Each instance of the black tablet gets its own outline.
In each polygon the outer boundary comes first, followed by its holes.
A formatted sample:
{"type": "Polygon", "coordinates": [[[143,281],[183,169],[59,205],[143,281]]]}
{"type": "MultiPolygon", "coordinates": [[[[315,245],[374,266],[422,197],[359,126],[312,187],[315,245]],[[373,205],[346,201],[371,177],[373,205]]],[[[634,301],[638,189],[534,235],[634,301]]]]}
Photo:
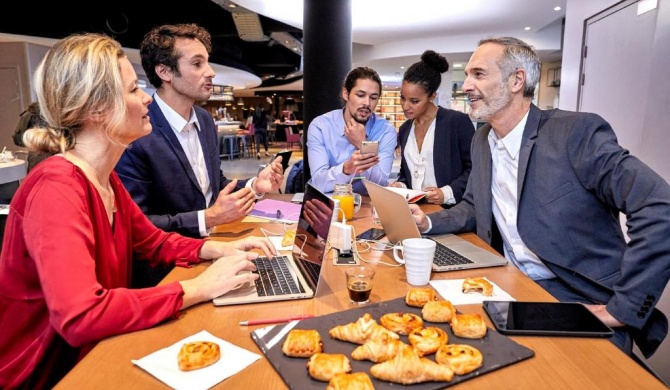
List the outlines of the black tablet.
{"type": "Polygon", "coordinates": [[[498,332],[505,334],[518,335],[588,337],[611,337],[614,331],[601,321],[583,305],[579,303],[552,302],[484,301],[483,306],[498,332]]]}

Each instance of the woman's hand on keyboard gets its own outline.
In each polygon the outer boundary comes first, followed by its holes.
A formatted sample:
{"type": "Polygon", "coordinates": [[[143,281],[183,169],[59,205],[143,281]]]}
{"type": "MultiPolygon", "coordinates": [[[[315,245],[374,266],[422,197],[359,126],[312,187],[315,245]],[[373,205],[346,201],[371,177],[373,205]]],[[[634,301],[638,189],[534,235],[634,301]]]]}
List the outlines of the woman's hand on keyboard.
{"type": "Polygon", "coordinates": [[[207,240],[200,250],[199,257],[206,260],[219,258],[223,256],[227,256],[242,253],[256,249],[260,249],[266,256],[271,257],[276,255],[277,253],[276,249],[269,239],[265,237],[255,236],[251,236],[230,242],[215,241],[207,240]]]}
{"type": "Polygon", "coordinates": [[[255,281],[259,276],[255,273],[246,271],[256,271],[256,266],[250,261],[258,257],[258,253],[248,252],[241,252],[243,253],[223,257],[213,262],[208,268],[195,278],[179,282],[184,292],[182,309],[204,301],[207,301],[224,294],[229,291],[243,284],[255,281]]]}

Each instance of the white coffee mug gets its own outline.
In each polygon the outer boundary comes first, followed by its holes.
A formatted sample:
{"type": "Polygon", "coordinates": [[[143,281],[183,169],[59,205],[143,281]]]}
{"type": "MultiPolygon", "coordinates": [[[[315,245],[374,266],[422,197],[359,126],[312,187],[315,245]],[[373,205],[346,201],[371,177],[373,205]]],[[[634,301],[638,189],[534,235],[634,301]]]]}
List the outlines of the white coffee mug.
{"type": "Polygon", "coordinates": [[[393,252],[395,260],[400,263],[405,265],[407,282],[412,285],[421,286],[429,283],[436,246],[436,242],[432,240],[423,238],[410,238],[404,240],[393,248],[393,252]],[[402,256],[399,256],[399,252],[402,252],[402,256]]]}

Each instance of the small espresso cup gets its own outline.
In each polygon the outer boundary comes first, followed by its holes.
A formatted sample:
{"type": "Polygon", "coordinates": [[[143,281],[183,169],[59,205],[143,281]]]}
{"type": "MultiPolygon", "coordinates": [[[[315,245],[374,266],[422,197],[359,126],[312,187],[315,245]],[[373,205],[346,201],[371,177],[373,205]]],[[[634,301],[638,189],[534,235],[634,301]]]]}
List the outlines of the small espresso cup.
{"type": "Polygon", "coordinates": [[[362,305],[368,303],[373,285],[373,279],[376,271],[372,268],[367,266],[359,266],[348,268],[345,272],[347,284],[347,289],[349,294],[350,302],[357,305],[362,305]]]}
{"type": "Polygon", "coordinates": [[[436,246],[436,242],[430,239],[422,238],[410,238],[404,240],[393,248],[393,252],[395,260],[400,263],[405,265],[407,282],[411,285],[419,286],[428,284],[429,283],[436,246]]]}

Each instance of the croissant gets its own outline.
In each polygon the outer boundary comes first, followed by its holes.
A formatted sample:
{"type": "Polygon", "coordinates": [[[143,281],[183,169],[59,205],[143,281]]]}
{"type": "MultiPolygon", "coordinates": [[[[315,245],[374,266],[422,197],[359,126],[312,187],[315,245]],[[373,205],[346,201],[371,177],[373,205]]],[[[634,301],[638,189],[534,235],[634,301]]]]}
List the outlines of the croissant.
{"type": "Polygon", "coordinates": [[[404,344],[402,341],[392,338],[387,334],[383,334],[378,337],[369,339],[362,345],[353,350],[351,357],[355,360],[369,360],[373,362],[378,363],[388,360],[394,357],[400,346],[404,344]]]}
{"type": "Polygon", "coordinates": [[[317,380],[324,381],[330,381],[334,375],[342,373],[348,373],[352,371],[349,359],[345,355],[340,354],[316,353],[310,357],[307,363],[308,372],[311,377],[317,380]]]}
{"type": "Polygon", "coordinates": [[[397,334],[390,331],[377,323],[368,312],[366,313],[356,321],[345,325],[336,326],[328,331],[331,338],[352,342],[358,344],[364,344],[368,339],[380,337],[382,334],[386,334],[390,337],[396,339],[400,338],[397,334]]]}
{"type": "Polygon", "coordinates": [[[374,390],[373,385],[367,373],[363,372],[357,372],[355,373],[336,374],[330,381],[326,389],[327,390],[374,390]]]}
{"type": "Polygon", "coordinates": [[[386,381],[403,384],[403,385],[433,381],[451,381],[454,375],[453,371],[445,365],[441,365],[427,358],[420,358],[411,346],[403,345],[394,358],[374,365],[370,368],[370,372],[375,378],[386,381]]]}

